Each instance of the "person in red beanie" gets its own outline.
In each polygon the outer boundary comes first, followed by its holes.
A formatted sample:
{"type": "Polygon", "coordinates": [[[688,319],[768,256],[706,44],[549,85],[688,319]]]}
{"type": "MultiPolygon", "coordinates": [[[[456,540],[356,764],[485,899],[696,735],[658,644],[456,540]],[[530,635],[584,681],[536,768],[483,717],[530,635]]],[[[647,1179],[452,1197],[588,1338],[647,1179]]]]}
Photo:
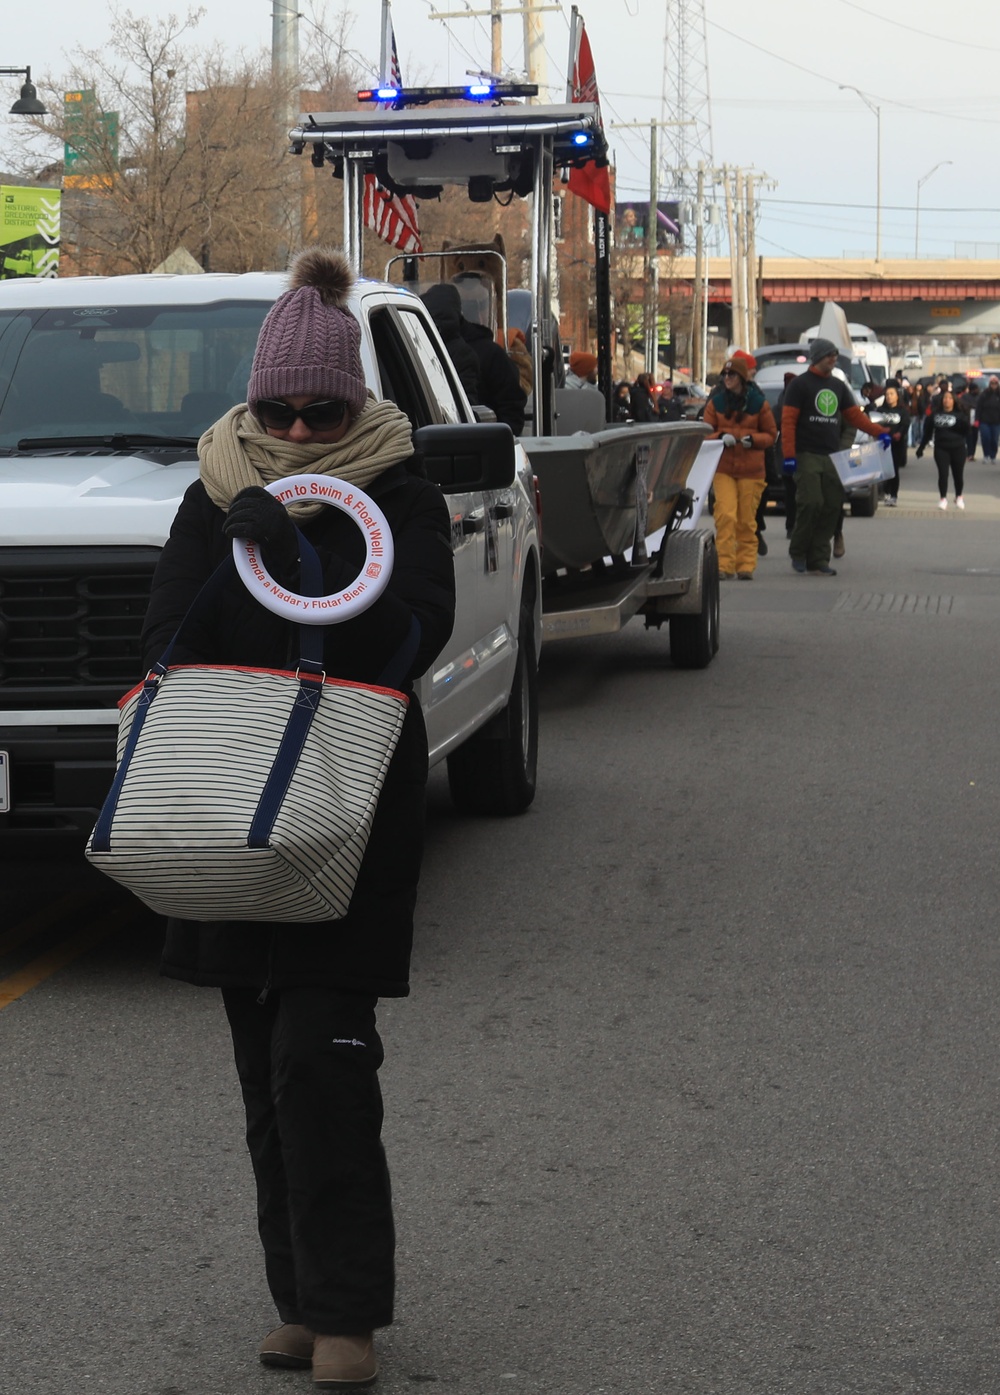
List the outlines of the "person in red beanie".
{"type": "MultiPolygon", "coordinates": [[[[355,277],[341,254],[314,247],[295,258],[287,291],[271,307],[260,330],[246,403],[232,408],[199,441],[200,477],[185,493],[155,571],[143,633],[144,672],[162,654],[204,581],[232,556],[233,538],[256,539],[271,575],[293,590],[299,587],[299,528],[319,556],[326,594],[350,584],[364,562],[364,542],[344,513],[305,500],[286,509],[262,486],[300,473],[333,475],[376,499],[392,529],[396,561],[386,590],[365,612],[323,631],[323,666],[328,677],[378,685],[390,665],[406,664],[406,676],[392,679],[410,698],[399,742],[390,763],[348,912],[338,921],[299,923],[252,919],[235,922],[168,920],[161,972],[174,979],[221,990],[246,1114],[246,1137],[257,1187],[257,1220],[267,1280],[281,1323],[259,1344],[259,1360],[267,1366],[311,1368],[315,1388],[340,1390],[372,1384],[378,1371],[372,1332],[393,1321],[395,1241],[388,1168],[381,1140],[383,1108],[377,1076],[384,1054],[375,1019],[378,999],[407,995],[416,889],[423,847],[423,810],[428,757],[424,720],[411,687],[444,647],[454,623],[455,589],[449,509],[439,488],[411,468],[413,444],[410,422],[391,400],[377,400],[368,388],[361,356],[361,328],[348,306],[355,277]]],[[[291,622],[262,608],[231,569],[211,615],[183,632],[172,662],[294,670],[297,640],[291,622]]],[[[239,748],[220,751],[219,759],[241,760],[239,748]]]]}
{"type": "Polygon", "coordinates": [[[575,389],[596,388],[598,380],[598,361],[596,355],[582,350],[569,354],[569,370],[566,375],[565,387],[575,389]]]}
{"type": "Polygon", "coordinates": [[[706,406],[703,421],[713,429],[708,439],[721,439],[724,447],[714,479],[716,541],[720,577],[726,580],[736,576],[743,580],[752,580],[758,556],[757,510],[766,485],[765,450],[776,441],[777,431],[771,409],[760,389],[750,382],[747,356],[733,355],[723,366],[720,385],[714,390],[706,406]]]}
{"type": "Polygon", "coordinates": [[[732,360],[745,364],[747,371],[746,376],[748,381],[753,379],[757,369],[757,362],[754,356],[742,350],[736,350],[731,356],[732,360]]]}

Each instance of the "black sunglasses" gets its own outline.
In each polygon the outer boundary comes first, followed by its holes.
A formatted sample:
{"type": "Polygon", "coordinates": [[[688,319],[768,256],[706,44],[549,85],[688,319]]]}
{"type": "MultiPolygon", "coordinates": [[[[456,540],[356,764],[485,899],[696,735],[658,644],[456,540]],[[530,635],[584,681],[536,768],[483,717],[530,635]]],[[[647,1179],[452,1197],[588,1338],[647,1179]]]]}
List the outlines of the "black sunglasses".
{"type": "Polygon", "coordinates": [[[259,399],[255,407],[255,415],[265,428],[280,430],[290,429],[299,418],[309,430],[323,431],[333,429],[340,425],[349,406],[346,401],[333,399],[314,402],[298,409],[279,399],[259,399]]]}

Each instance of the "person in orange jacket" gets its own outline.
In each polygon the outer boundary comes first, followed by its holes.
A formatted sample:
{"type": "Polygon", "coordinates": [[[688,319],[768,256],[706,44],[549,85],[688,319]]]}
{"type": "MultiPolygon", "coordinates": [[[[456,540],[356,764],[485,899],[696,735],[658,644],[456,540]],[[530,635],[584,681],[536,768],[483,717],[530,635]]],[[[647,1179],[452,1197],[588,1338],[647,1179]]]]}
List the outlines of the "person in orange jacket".
{"type": "Polygon", "coordinates": [[[749,380],[749,364],[747,355],[733,355],[723,366],[720,385],[714,390],[705,408],[704,422],[712,428],[708,439],[720,439],[724,447],[714,480],[716,542],[721,579],[752,580],[758,556],[757,509],[766,486],[765,450],[776,441],[777,429],[771,409],[762,391],[749,380]]]}

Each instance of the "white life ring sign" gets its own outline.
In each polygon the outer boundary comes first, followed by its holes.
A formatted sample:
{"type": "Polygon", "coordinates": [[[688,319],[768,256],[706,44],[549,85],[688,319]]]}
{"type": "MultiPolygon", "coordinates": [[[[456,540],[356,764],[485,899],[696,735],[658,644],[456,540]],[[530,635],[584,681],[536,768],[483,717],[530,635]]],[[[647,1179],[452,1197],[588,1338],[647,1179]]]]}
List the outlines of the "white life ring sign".
{"type": "Polygon", "coordinates": [[[344,621],[364,611],[378,599],[390,579],[393,563],[393,544],[389,525],[379,506],[363,491],[343,480],[329,475],[302,474],[287,477],[264,487],[285,506],[296,503],[324,503],[345,513],[356,523],[365,541],[366,556],[358,576],[343,590],[321,597],[305,596],[284,588],[270,576],[262,559],[259,544],[251,539],[233,539],[234,561],[240,578],[254,597],[272,612],[301,624],[327,625],[344,621]]]}

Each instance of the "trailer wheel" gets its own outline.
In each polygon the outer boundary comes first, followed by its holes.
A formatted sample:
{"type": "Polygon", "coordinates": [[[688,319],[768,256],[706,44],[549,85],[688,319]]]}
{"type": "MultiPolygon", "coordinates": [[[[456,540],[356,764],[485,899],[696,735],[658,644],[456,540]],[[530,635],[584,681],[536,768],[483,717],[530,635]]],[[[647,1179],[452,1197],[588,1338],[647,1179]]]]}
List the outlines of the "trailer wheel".
{"type": "Polygon", "coordinates": [[[720,620],[720,589],[717,553],[713,542],[704,551],[702,589],[702,610],[696,614],[671,616],[669,622],[670,653],[673,664],[680,668],[698,669],[707,667],[719,648],[720,620]]]}
{"type": "Polygon", "coordinates": [[[535,795],[538,733],[538,692],[533,611],[529,605],[521,604],[516,667],[507,707],[482,731],[447,756],[447,766],[450,792],[455,806],[463,813],[509,816],[521,813],[529,807],[535,795]]]}

